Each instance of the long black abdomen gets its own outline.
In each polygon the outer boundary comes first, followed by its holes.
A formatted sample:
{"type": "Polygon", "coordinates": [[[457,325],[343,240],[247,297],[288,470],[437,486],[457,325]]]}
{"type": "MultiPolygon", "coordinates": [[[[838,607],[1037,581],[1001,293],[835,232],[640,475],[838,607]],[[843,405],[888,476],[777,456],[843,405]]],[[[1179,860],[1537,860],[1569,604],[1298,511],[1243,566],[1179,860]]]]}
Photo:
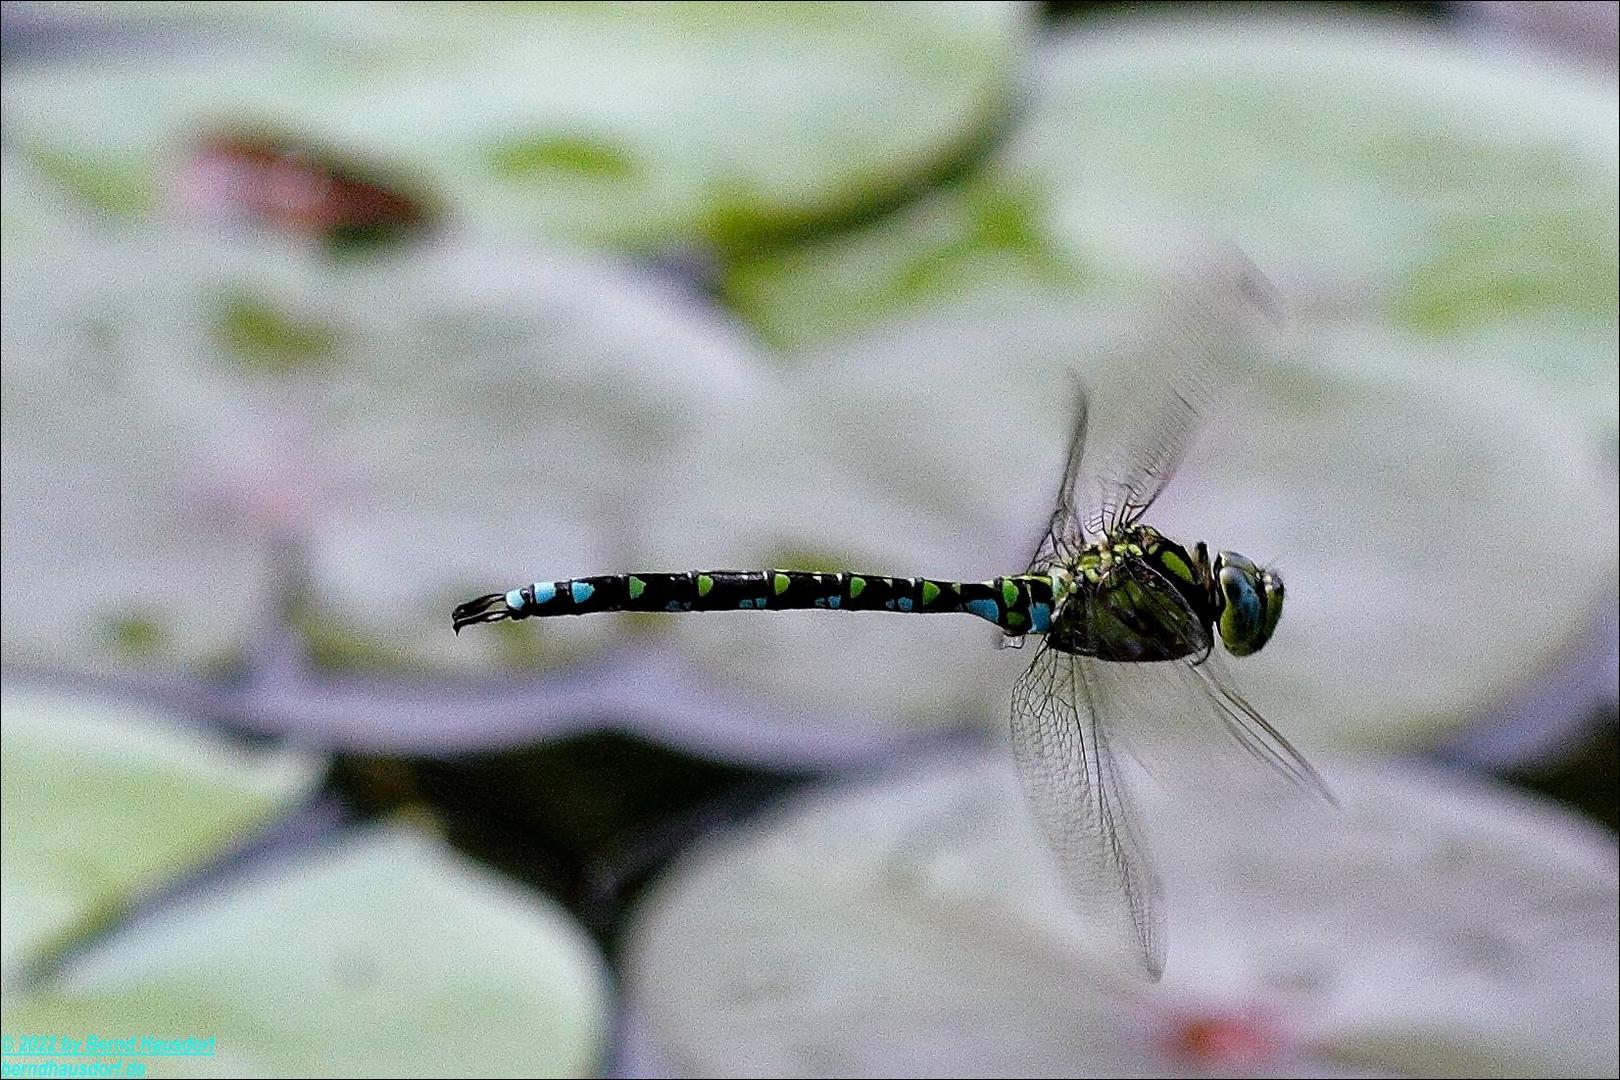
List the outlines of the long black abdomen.
{"type": "Polygon", "coordinates": [[[479,622],[617,611],[653,612],[770,611],[818,609],[923,613],[968,613],[987,619],[1011,633],[1044,632],[1049,627],[1052,598],[1050,578],[1029,575],[972,583],[848,573],[814,573],[773,570],[769,571],[704,571],[597,576],[534,583],[504,594],[490,594],[457,607],[452,620],[456,629],[479,622]]]}

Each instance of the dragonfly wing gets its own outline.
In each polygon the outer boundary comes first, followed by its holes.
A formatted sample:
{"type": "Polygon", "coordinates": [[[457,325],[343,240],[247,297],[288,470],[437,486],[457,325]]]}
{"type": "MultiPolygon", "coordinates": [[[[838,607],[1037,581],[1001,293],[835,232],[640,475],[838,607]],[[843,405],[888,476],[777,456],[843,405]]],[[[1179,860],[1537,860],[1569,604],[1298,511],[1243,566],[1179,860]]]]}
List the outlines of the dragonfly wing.
{"type": "Polygon", "coordinates": [[[1256,267],[1237,251],[1223,250],[1190,262],[1166,282],[1158,301],[1120,341],[1119,349],[1088,390],[1090,421],[1078,424],[1072,437],[1063,491],[1055,516],[1053,550],[1077,545],[1142,517],[1173,476],[1186,447],[1201,422],[1238,385],[1282,322],[1276,293],[1256,267]]]}
{"type": "Polygon", "coordinates": [[[1116,565],[1115,574],[1127,575],[1133,588],[1104,590],[1097,601],[1117,623],[1162,640],[1175,640],[1177,652],[1186,654],[1172,663],[1107,664],[1093,677],[1094,693],[1108,692],[1122,719],[1129,723],[1126,739],[1140,758],[1162,746],[1207,770],[1217,764],[1211,754],[1212,735],[1224,748],[1235,746],[1303,790],[1335,802],[1328,788],[1302,754],[1239,692],[1222,656],[1214,649],[1211,628],[1203,623],[1171,581],[1152,566],[1134,558],[1116,565]]]}
{"type": "Polygon", "coordinates": [[[1083,385],[1078,393],[1073,413],[1074,418],[1068,443],[1067,459],[1054,508],[1045,533],[1040,537],[1028,565],[1031,572],[1065,561],[1073,525],[1078,516],[1073,502],[1086,442],[1089,411],[1088,395],[1083,385]]]}
{"type": "Polygon", "coordinates": [[[1297,787],[1320,797],[1333,806],[1339,805],[1330,789],[1317,772],[1275,727],[1238,692],[1223,659],[1218,655],[1212,655],[1203,662],[1185,667],[1198,681],[1207,712],[1216,716],[1230,735],[1257,760],[1278,772],[1297,787]]]}
{"type": "Polygon", "coordinates": [[[1012,704],[1012,745],[1019,773],[1036,819],[1057,858],[1060,872],[1082,912],[1098,924],[1109,948],[1124,946],[1141,964],[1151,979],[1158,979],[1165,961],[1160,886],[1138,838],[1128,795],[1116,771],[1105,724],[1100,721],[1088,674],[1093,661],[1043,646],[1029,668],[1014,686],[1012,704]]]}

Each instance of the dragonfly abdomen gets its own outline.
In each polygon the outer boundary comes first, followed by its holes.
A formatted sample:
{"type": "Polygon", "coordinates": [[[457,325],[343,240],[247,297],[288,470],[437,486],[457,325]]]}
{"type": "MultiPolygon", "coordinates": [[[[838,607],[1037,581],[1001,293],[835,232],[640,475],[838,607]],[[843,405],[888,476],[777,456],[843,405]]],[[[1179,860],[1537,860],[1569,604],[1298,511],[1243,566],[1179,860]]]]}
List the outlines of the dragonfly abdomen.
{"type": "Polygon", "coordinates": [[[479,622],[619,611],[646,612],[780,611],[816,609],[910,613],[967,613],[986,619],[1012,634],[1045,632],[1050,624],[1053,590],[1049,575],[1022,575],[968,583],[925,578],[904,578],[881,575],[768,570],[764,571],[704,571],[610,575],[537,582],[500,594],[490,594],[457,607],[452,620],[456,629],[479,622]]]}

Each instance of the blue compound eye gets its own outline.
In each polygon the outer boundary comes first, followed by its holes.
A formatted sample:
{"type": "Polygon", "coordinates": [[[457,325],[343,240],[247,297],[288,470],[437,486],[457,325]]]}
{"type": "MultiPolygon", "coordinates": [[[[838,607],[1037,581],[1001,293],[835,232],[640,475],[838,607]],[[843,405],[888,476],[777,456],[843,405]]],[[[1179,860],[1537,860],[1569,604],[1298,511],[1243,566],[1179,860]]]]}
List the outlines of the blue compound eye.
{"type": "Polygon", "coordinates": [[[1281,577],[1274,572],[1262,570],[1249,560],[1234,553],[1222,552],[1216,558],[1217,580],[1224,602],[1218,623],[1220,636],[1228,651],[1237,657],[1256,653],[1272,636],[1281,615],[1284,593],[1281,577]]]}

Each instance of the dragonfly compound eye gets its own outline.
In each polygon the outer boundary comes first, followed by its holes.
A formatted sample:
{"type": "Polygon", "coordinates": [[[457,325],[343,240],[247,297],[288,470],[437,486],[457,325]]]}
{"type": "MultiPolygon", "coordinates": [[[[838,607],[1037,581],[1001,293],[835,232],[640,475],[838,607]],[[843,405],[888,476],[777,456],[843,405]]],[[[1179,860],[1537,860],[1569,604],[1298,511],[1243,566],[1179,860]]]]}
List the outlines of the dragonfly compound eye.
{"type": "Polygon", "coordinates": [[[1246,656],[1256,652],[1270,639],[1280,618],[1284,596],[1284,588],[1280,575],[1271,570],[1262,570],[1244,556],[1222,551],[1216,558],[1217,579],[1223,601],[1218,627],[1223,643],[1234,656],[1246,656]]]}

